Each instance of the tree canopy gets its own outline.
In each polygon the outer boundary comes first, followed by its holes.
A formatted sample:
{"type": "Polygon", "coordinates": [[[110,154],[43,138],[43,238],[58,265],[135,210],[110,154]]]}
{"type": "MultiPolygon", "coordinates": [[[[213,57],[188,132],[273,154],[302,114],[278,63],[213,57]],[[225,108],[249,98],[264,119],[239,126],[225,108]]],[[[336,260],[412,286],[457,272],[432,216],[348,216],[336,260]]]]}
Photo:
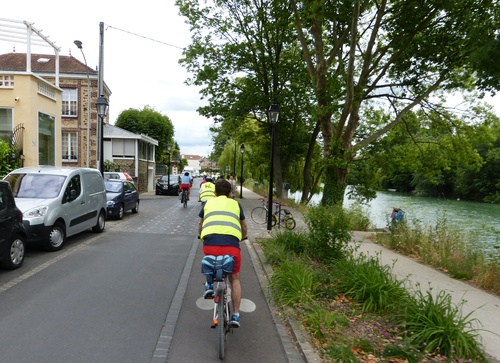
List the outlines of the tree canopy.
{"type": "MultiPolygon", "coordinates": [[[[221,123],[237,124],[247,117],[254,117],[261,125],[261,132],[269,140],[270,128],[264,113],[272,102],[278,102],[282,109],[276,134],[275,165],[276,190],[280,194],[282,181],[297,173],[298,165],[302,171],[304,202],[320,174],[325,182],[322,204],[342,203],[349,169],[363,150],[401,123],[422,111],[440,114],[439,105],[432,101],[441,93],[458,89],[478,89],[491,92],[499,88],[499,68],[487,57],[498,52],[500,7],[497,0],[382,0],[376,1],[284,0],[262,1],[214,0],[202,3],[196,0],[176,0],[180,12],[191,26],[193,43],[186,49],[181,63],[194,75],[188,82],[202,87],[202,94],[208,101],[208,105],[200,109],[201,113],[221,123]],[[372,109],[380,110],[386,116],[374,119],[369,116],[372,109]],[[323,150],[320,158],[316,152],[318,146],[323,150]]],[[[415,123],[424,119],[417,117],[415,123]]],[[[453,118],[442,118],[451,122],[453,118]]]]}
{"type": "Polygon", "coordinates": [[[174,146],[172,143],[174,132],[174,127],[168,116],[164,115],[148,106],[146,106],[141,110],[132,108],[122,111],[118,117],[115,125],[133,133],[147,135],[159,141],[159,144],[156,150],[156,162],[162,162],[165,160],[167,151],[167,145],[169,142],[174,146]]]}

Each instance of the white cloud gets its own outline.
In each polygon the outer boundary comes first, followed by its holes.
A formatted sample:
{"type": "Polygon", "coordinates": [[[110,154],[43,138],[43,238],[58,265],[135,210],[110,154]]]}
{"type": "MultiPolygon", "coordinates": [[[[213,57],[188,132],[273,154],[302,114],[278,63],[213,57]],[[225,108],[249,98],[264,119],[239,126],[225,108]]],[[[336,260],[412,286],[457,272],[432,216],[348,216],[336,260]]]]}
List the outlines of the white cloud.
{"type": "MultiPolygon", "coordinates": [[[[104,22],[103,65],[104,80],[112,92],[110,99],[110,119],[113,124],[121,111],[130,108],[142,108],[147,105],[166,115],[172,120],[175,130],[175,140],[179,143],[182,153],[191,154],[208,155],[211,150],[211,137],[207,129],[213,122],[197,114],[196,109],[203,105],[197,88],[183,84],[190,75],[178,63],[182,51],[178,47],[187,46],[190,42],[189,30],[173,1],[155,0],[144,0],[140,2],[129,0],[117,2],[88,0],[76,10],[70,10],[65,0],[50,0],[42,2],[35,0],[26,0],[22,2],[6,2],[2,4],[2,18],[12,20],[33,22],[35,27],[62,49],[60,55],[72,55],[83,62],[81,51],[72,43],[77,39],[81,41],[88,66],[95,69],[99,62],[99,23],[104,22]]],[[[12,52],[15,45],[16,52],[26,52],[26,46],[20,43],[15,44],[0,39],[0,54],[12,52]]],[[[54,54],[51,48],[33,47],[31,52],[54,54]]]]}

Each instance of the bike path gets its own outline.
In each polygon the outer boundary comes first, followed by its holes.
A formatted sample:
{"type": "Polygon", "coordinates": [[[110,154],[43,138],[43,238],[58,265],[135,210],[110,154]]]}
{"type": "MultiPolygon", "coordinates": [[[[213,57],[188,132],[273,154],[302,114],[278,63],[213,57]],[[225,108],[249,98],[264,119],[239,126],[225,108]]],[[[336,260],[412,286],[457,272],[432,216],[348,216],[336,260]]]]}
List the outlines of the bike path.
{"type": "MultiPolygon", "coordinates": [[[[254,193],[253,198],[239,199],[247,218],[250,242],[241,243],[242,257],[242,265],[240,275],[242,286],[241,322],[242,326],[227,335],[225,361],[242,363],[259,361],[270,362],[297,363],[306,361],[296,348],[287,330],[277,315],[273,314],[266,298],[267,291],[262,288],[261,281],[264,273],[260,264],[257,260],[251,242],[263,230],[255,227],[249,216],[254,202],[258,203],[258,195],[254,193]]],[[[201,274],[202,246],[197,236],[193,236],[191,252],[178,288],[174,302],[171,306],[151,363],[170,362],[219,362],[217,346],[217,330],[211,328],[213,309],[213,301],[202,299],[205,277],[201,274]]],[[[196,197],[192,194],[188,208],[199,208],[199,203],[193,203],[196,197]]]]}

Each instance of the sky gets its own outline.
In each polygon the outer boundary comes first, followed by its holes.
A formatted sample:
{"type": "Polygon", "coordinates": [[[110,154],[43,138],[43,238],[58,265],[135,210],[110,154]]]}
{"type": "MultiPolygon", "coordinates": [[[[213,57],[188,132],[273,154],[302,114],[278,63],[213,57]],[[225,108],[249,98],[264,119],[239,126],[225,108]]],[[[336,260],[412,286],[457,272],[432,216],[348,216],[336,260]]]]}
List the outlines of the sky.
{"type": "MultiPolygon", "coordinates": [[[[141,109],[147,105],[164,115],[168,116],[174,126],[174,138],[179,144],[181,153],[208,156],[212,149],[209,129],[213,121],[199,115],[196,110],[204,104],[196,87],[188,86],[184,83],[190,74],[177,62],[182,55],[182,48],[188,46],[191,40],[189,28],[179,13],[174,0],[144,0],[140,1],[124,0],[116,1],[92,0],[70,5],[67,1],[55,0],[26,0],[22,1],[2,1],[0,18],[18,21],[28,21],[60,48],[60,55],[72,55],[84,63],[82,52],[74,45],[74,41],[80,39],[88,66],[95,69],[99,63],[99,23],[104,22],[103,61],[103,77],[112,94],[109,100],[109,121],[113,124],[122,111],[131,108],[141,109]]],[[[0,39],[0,54],[12,52],[14,47],[17,53],[26,53],[26,45],[0,39]]],[[[32,53],[55,54],[51,47],[32,47],[32,53]]]]}

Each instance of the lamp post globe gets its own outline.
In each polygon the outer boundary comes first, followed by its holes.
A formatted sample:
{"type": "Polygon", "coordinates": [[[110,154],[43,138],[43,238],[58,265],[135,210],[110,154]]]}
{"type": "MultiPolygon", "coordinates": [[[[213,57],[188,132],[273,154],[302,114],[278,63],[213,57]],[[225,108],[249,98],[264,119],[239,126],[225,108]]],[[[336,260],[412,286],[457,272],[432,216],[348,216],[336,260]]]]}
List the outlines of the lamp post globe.
{"type": "Polygon", "coordinates": [[[272,231],[273,203],[273,183],[274,165],[275,131],[275,125],[277,124],[280,112],[279,105],[274,102],[270,107],[267,114],[269,122],[271,127],[271,147],[270,170],[269,185],[268,208],[267,232],[272,231]]]}

